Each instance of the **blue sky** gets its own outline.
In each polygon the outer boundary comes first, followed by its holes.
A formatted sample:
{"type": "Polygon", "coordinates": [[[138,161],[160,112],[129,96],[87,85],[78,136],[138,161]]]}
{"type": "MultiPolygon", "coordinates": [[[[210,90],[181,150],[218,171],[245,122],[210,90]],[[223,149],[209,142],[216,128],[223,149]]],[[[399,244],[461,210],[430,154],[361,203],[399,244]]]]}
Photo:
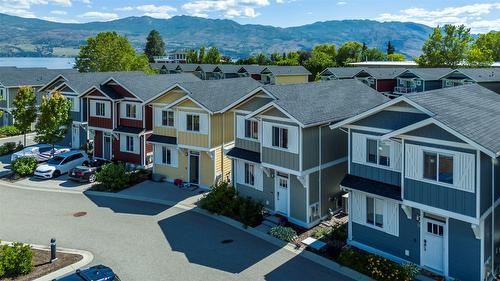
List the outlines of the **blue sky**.
{"type": "Polygon", "coordinates": [[[167,18],[177,15],[190,15],[211,18],[220,18],[231,19],[244,24],[263,24],[284,27],[301,25],[319,21],[349,19],[369,19],[383,21],[411,21],[433,26],[447,23],[458,24],[464,24],[472,28],[472,32],[481,33],[493,30],[500,30],[500,2],[491,1],[461,0],[421,0],[417,1],[409,0],[270,0],[0,0],[0,12],[25,17],[33,17],[60,22],[75,22],[106,21],[131,16],[138,16],[147,15],[158,18],[167,18]]]}

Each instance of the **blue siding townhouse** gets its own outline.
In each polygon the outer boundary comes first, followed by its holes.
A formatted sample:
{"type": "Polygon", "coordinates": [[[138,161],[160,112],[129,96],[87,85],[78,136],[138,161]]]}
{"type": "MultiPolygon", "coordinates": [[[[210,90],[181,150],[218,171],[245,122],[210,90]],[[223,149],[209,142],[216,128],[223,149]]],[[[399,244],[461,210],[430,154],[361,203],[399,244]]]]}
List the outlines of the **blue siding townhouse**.
{"type": "Polygon", "coordinates": [[[500,96],[478,84],[473,84],[401,96],[391,101],[333,125],[332,129],[344,128],[349,134],[349,159],[348,172],[340,186],[349,193],[349,243],[354,246],[386,257],[398,262],[412,262],[432,271],[460,280],[486,280],[494,272],[498,272],[500,267],[500,96]]]}
{"type": "Polygon", "coordinates": [[[450,68],[412,68],[407,70],[400,74],[396,77],[397,81],[396,86],[394,89],[394,95],[398,96],[403,94],[419,92],[433,90],[442,88],[442,82],[440,78],[454,71],[450,68]]]}

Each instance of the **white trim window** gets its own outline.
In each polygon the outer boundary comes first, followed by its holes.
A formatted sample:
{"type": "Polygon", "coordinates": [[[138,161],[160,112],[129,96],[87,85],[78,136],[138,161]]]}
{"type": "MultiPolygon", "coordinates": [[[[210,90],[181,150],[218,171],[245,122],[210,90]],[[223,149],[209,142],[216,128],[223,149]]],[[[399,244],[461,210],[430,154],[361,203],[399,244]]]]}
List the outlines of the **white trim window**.
{"type": "Polygon", "coordinates": [[[372,135],[357,133],[352,133],[351,145],[352,161],[354,163],[366,165],[396,171],[400,171],[402,166],[402,151],[401,153],[402,146],[400,142],[389,140],[380,140],[372,135]]]}
{"type": "Polygon", "coordinates": [[[454,181],[453,182],[454,177],[453,168],[454,165],[453,160],[454,159],[453,155],[443,154],[443,153],[427,151],[423,151],[423,177],[424,179],[436,181],[453,185],[454,181]]]}
{"type": "Polygon", "coordinates": [[[288,129],[283,127],[273,126],[272,129],[272,146],[284,149],[288,149],[288,140],[289,138],[288,133],[288,129]]]}
{"type": "Polygon", "coordinates": [[[171,165],[172,163],[172,153],[171,149],[167,148],[166,146],[162,146],[161,149],[162,149],[161,158],[161,163],[167,165],[171,165]]]}
{"type": "Polygon", "coordinates": [[[95,115],[98,116],[102,117],[106,117],[106,103],[102,102],[97,102],[96,100],[95,105],[95,115]]]}
{"type": "Polygon", "coordinates": [[[162,110],[161,113],[161,125],[165,127],[173,127],[175,126],[175,122],[174,111],[170,110],[162,110]]]}
{"type": "Polygon", "coordinates": [[[0,101],[3,100],[5,100],[5,88],[0,88],[0,101]]]}
{"type": "Polygon", "coordinates": [[[236,183],[261,191],[263,191],[263,174],[260,168],[260,165],[256,163],[240,160],[235,161],[236,167],[236,183]]]}
{"type": "Polygon", "coordinates": [[[71,108],[70,110],[74,112],[78,112],[80,111],[79,108],[78,99],[77,97],[67,96],[66,95],[66,99],[70,102],[71,108]]]}
{"type": "Polygon", "coordinates": [[[391,141],[382,141],[380,140],[367,138],[366,145],[366,162],[382,166],[390,167],[391,141]]]}
{"type": "Polygon", "coordinates": [[[290,179],[288,174],[280,173],[282,172],[277,172],[278,181],[278,185],[280,188],[287,189],[290,185],[290,179]]]}
{"type": "Polygon", "coordinates": [[[161,165],[173,167],[177,167],[177,163],[178,153],[176,147],[172,146],[168,146],[157,144],[154,148],[154,163],[158,165],[161,165]]]}
{"type": "Polygon", "coordinates": [[[351,209],[350,220],[355,223],[379,230],[395,236],[399,236],[399,202],[365,193],[356,191],[351,191],[349,197],[351,209]]]}
{"type": "Polygon", "coordinates": [[[137,105],[135,104],[128,103],[126,104],[125,105],[125,116],[126,118],[130,118],[134,119],[137,118],[137,105]]]}
{"type": "Polygon", "coordinates": [[[259,139],[259,125],[258,121],[254,120],[245,120],[245,138],[247,138],[257,140],[259,139]]]}
{"type": "Polygon", "coordinates": [[[125,151],[130,152],[134,152],[134,137],[130,136],[126,136],[126,142],[125,151]]]}
{"type": "Polygon", "coordinates": [[[379,199],[367,196],[366,199],[366,223],[370,225],[378,227],[383,228],[384,224],[384,210],[385,206],[384,201],[383,201],[379,199]]]}
{"type": "Polygon", "coordinates": [[[192,132],[200,132],[200,117],[199,115],[191,114],[187,114],[186,117],[186,130],[192,132]]]}
{"type": "Polygon", "coordinates": [[[244,177],[244,183],[248,185],[253,186],[255,185],[255,165],[247,162],[244,165],[245,174],[244,177]]]}

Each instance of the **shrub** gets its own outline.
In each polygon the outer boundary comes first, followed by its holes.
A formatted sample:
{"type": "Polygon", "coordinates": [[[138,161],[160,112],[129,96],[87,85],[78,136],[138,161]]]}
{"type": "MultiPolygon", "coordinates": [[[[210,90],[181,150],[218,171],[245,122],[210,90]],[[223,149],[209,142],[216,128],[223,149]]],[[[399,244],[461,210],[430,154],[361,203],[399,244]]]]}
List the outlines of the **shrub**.
{"type": "Polygon", "coordinates": [[[101,171],[96,173],[96,180],[101,186],[103,190],[108,191],[119,191],[125,188],[129,185],[130,181],[130,174],[126,173],[125,166],[121,164],[108,164],[102,167],[101,171]]]}
{"type": "Polygon", "coordinates": [[[22,244],[17,242],[12,245],[2,245],[0,248],[0,277],[5,276],[9,277],[14,276],[23,275],[28,273],[32,271],[33,267],[32,258],[33,260],[33,254],[29,245],[22,244]]]}
{"type": "Polygon", "coordinates": [[[409,280],[414,280],[419,273],[420,275],[420,269],[416,264],[412,263],[406,263],[402,265],[401,265],[403,273],[408,279],[409,280]]]}
{"type": "Polygon", "coordinates": [[[238,196],[234,201],[233,205],[235,210],[234,211],[238,216],[240,220],[244,225],[253,227],[258,225],[262,222],[263,218],[263,206],[261,203],[251,199],[250,197],[244,198],[238,196]]]}
{"type": "Polygon", "coordinates": [[[15,142],[8,142],[0,146],[0,156],[6,155],[14,152],[19,150],[23,148],[22,144],[17,144],[17,146],[15,142]]]}
{"type": "Polygon", "coordinates": [[[33,175],[36,168],[38,164],[38,162],[35,157],[28,157],[24,156],[18,158],[11,163],[11,170],[16,174],[20,176],[29,176],[33,175]]]}
{"type": "Polygon", "coordinates": [[[235,200],[237,194],[235,188],[231,186],[226,182],[222,182],[211,187],[211,192],[207,193],[200,201],[200,206],[204,209],[208,210],[209,212],[223,215],[233,217],[235,214],[233,210],[234,205],[233,201],[235,200]]]}
{"type": "Polygon", "coordinates": [[[3,136],[14,136],[19,135],[22,133],[14,126],[10,125],[8,126],[4,126],[0,128],[0,135],[3,136]]]}
{"type": "Polygon", "coordinates": [[[328,234],[329,239],[331,240],[346,241],[347,239],[347,224],[339,224],[333,227],[333,228],[328,234]]]}
{"type": "Polygon", "coordinates": [[[316,239],[319,239],[330,234],[332,230],[328,228],[324,227],[318,227],[312,232],[311,236],[316,239]]]}
{"type": "Polygon", "coordinates": [[[279,239],[289,242],[293,241],[297,236],[297,234],[295,230],[289,227],[279,226],[278,226],[271,228],[270,233],[273,236],[279,239]]]}

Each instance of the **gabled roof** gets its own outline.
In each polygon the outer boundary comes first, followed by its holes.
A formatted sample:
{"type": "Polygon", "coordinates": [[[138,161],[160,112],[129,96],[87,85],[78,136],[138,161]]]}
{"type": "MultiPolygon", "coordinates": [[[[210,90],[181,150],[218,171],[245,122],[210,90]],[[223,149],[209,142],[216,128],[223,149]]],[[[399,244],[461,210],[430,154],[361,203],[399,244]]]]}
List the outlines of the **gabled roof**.
{"type": "Polygon", "coordinates": [[[423,80],[438,80],[442,77],[454,71],[450,68],[410,68],[412,69],[408,69],[397,76],[399,76],[405,73],[409,72],[414,74],[423,80]]]}
{"type": "Polygon", "coordinates": [[[150,66],[151,68],[160,70],[161,69],[165,69],[170,71],[171,70],[175,70],[177,68],[178,64],[176,63],[150,63],[150,66]]]}
{"type": "Polygon", "coordinates": [[[207,72],[214,72],[215,68],[216,70],[217,65],[213,64],[199,64],[197,68],[195,69],[198,71],[200,70],[206,73],[207,72]]]}
{"type": "Polygon", "coordinates": [[[385,79],[395,79],[395,78],[406,70],[405,68],[367,68],[363,70],[363,71],[367,73],[372,77],[376,79],[384,80],[385,79]]]}
{"type": "Polygon", "coordinates": [[[217,65],[216,69],[218,69],[223,73],[238,73],[238,71],[240,68],[240,66],[239,65],[229,64],[219,64],[221,65],[217,65]]]}
{"type": "Polygon", "coordinates": [[[38,86],[43,85],[47,83],[57,75],[60,74],[77,73],[77,71],[73,69],[57,69],[35,68],[18,68],[7,67],[3,68],[0,68],[0,83],[6,87],[17,87],[25,85],[26,86],[38,86]]]}
{"type": "Polygon", "coordinates": [[[365,70],[365,68],[359,67],[330,67],[332,68],[327,68],[320,73],[321,76],[332,75],[339,79],[347,79],[354,78],[355,75],[364,70],[365,70]]]}
{"type": "Polygon", "coordinates": [[[255,65],[241,65],[239,70],[237,71],[240,72],[243,70],[248,73],[251,74],[259,74],[264,70],[265,66],[255,65]]]}
{"type": "Polygon", "coordinates": [[[304,127],[320,124],[339,121],[353,116],[388,101],[388,98],[379,93],[370,87],[359,81],[354,79],[344,79],[311,83],[280,85],[268,85],[261,87],[277,98],[271,104],[275,105],[286,112],[286,114],[292,117],[304,127]]]}
{"type": "Polygon", "coordinates": [[[431,117],[488,150],[498,155],[500,154],[500,95],[479,85],[475,84],[456,87],[452,87],[413,94],[407,94],[405,97],[435,114],[431,117]]]}
{"type": "Polygon", "coordinates": [[[455,70],[477,82],[500,82],[500,69],[496,68],[463,68],[455,70]]]}
{"type": "Polygon", "coordinates": [[[269,65],[271,66],[266,66],[262,71],[263,73],[266,69],[267,70],[276,76],[285,75],[312,75],[307,69],[302,66],[283,66],[269,65]]]}
{"type": "Polygon", "coordinates": [[[194,72],[199,65],[200,64],[178,64],[177,68],[185,72],[194,72]]]}
{"type": "Polygon", "coordinates": [[[193,99],[195,101],[211,112],[217,112],[222,111],[229,105],[257,88],[262,84],[249,77],[245,77],[241,78],[237,78],[217,80],[206,80],[195,82],[185,82],[176,84],[187,92],[189,98],[193,99]]]}

